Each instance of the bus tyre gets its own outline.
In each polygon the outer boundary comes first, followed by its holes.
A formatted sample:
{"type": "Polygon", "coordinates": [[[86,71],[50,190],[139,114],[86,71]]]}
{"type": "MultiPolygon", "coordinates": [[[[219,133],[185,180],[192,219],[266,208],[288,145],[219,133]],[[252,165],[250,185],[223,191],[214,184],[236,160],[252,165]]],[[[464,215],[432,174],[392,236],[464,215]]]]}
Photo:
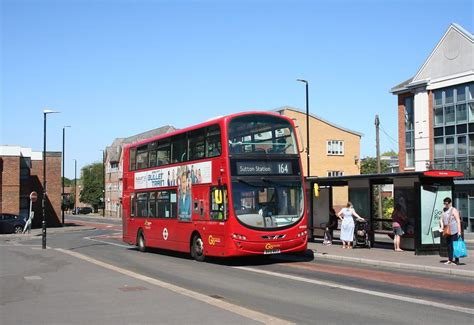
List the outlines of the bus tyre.
{"type": "Polygon", "coordinates": [[[144,236],[142,232],[140,232],[138,236],[137,241],[138,248],[140,252],[146,252],[147,249],[146,248],[145,240],[144,236]]]}
{"type": "Polygon", "coordinates": [[[195,235],[193,238],[191,250],[191,254],[194,259],[199,262],[201,262],[205,261],[204,247],[204,243],[202,239],[199,235],[195,235]]]}

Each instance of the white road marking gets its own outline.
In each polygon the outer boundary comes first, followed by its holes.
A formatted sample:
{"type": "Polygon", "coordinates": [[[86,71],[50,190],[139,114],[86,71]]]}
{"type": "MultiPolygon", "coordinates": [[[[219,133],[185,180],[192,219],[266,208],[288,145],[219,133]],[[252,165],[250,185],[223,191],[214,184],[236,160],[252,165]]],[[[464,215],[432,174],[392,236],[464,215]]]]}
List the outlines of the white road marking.
{"type": "Polygon", "coordinates": [[[397,300],[407,302],[430,306],[469,314],[474,314],[474,309],[445,304],[421,299],[413,298],[369,290],[353,287],[342,285],[335,283],[304,278],[302,277],[290,275],[247,267],[234,267],[234,268],[247,271],[283,278],[291,280],[297,281],[335,288],[361,293],[369,295],[397,300]]]}
{"type": "Polygon", "coordinates": [[[126,245],[104,241],[89,237],[84,237],[84,239],[88,240],[102,243],[110,245],[112,245],[124,248],[130,248],[133,246],[127,245],[126,245]]]}
{"type": "Polygon", "coordinates": [[[177,286],[172,284],[124,269],[95,259],[79,253],[67,250],[56,248],[56,250],[110,270],[123,274],[159,287],[167,289],[171,291],[211,305],[218,308],[223,309],[249,319],[266,324],[295,324],[288,321],[249,309],[221,300],[216,299],[209,296],[177,286]]]}
{"type": "Polygon", "coordinates": [[[28,281],[33,280],[39,280],[43,279],[39,276],[25,276],[24,279],[28,281]]]}

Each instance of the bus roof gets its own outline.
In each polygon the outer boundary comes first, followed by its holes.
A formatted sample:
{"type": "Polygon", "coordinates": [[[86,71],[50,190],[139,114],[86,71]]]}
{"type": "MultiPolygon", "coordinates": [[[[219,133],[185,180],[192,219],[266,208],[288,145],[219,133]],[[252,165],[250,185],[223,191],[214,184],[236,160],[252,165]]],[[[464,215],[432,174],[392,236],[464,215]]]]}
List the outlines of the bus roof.
{"type": "Polygon", "coordinates": [[[245,112],[242,112],[231,114],[224,116],[220,116],[209,119],[207,121],[191,126],[182,129],[178,129],[172,132],[167,133],[159,135],[142,140],[130,143],[125,146],[127,149],[131,147],[139,146],[143,144],[149,143],[151,141],[158,140],[174,136],[175,135],[185,133],[197,129],[208,126],[217,124],[222,121],[231,119],[235,117],[242,116],[251,115],[255,114],[262,115],[276,116],[288,120],[292,123],[291,119],[275,112],[261,111],[249,111],[245,112]]]}

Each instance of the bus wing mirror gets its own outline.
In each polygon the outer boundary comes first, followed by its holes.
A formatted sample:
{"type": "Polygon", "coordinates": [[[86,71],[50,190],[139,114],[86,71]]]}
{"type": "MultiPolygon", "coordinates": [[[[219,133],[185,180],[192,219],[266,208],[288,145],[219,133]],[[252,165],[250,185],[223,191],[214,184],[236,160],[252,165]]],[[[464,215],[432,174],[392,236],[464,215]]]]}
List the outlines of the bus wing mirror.
{"type": "Polygon", "coordinates": [[[295,129],[297,129],[298,130],[299,138],[298,144],[301,144],[301,149],[300,147],[299,149],[299,153],[303,153],[305,146],[302,145],[304,143],[302,142],[303,138],[301,133],[301,129],[300,129],[296,119],[293,119],[293,120],[295,124],[295,129]]]}
{"type": "Polygon", "coordinates": [[[214,191],[214,199],[215,203],[221,205],[223,201],[222,197],[223,195],[222,190],[216,189],[214,191]]]}
{"type": "Polygon", "coordinates": [[[314,194],[315,197],[319,197],[319,185],[315,183],[313,186],[313,190],[314,194]]]}

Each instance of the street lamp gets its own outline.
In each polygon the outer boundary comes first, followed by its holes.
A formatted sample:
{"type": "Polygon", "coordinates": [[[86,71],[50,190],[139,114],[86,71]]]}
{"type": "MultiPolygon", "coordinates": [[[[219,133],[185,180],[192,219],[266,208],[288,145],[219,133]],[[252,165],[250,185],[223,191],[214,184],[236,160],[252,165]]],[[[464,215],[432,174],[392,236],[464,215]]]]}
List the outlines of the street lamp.
{"type": "Polygon", "coordinates": [[[306,95],[306,140],[307,166],[307,177],[311,176],[310,175],[310,147],[309,143],[310,139],[309,132],[309,98],[308,81],[301,79],[297,79],[298,83],[299,82],[305,83],[306,95]]]}
{"type": "Polygon", "coordinates": [[[70,128],[71,126],[68,125],[63,127],[63,131],[62,136],[63,134],[62,151],[63,149],[62,158],[62,200],[61,204],[62,218],[62,225],[64,228],[64,221],[65,195],[65,189],[64,191],[65,184],[64,180],[65,174],[65,130],[66,128],[70,128]]]}
{"type": "Polygon", "coordinates": [[[43,112],[44,117],[43,144],[43,185],[42,208],[42,212],[43,216],[42,223],[42,249],[46,249],[46,201],[47,191],[46,168],[46,138],[47,114],[59,113],[61,112],[45,109],[43,112]]]}
{"type": "Polygon", "coordinates": [[[74,208],[77,212],[76,208],[77,206],[77,161],[76,159],[72,159],[74,160],[74,208]]]}
{"type": "Polygon", "coordinates": [[[102,214],[104,218],[105,216],[105,208],[106,204],[105,199],[105,150],[99,150],[102,151],[103,175],[103,187],[102,191],[103,193],[102,197],[103,203],[103,209],[102,214]]]}

